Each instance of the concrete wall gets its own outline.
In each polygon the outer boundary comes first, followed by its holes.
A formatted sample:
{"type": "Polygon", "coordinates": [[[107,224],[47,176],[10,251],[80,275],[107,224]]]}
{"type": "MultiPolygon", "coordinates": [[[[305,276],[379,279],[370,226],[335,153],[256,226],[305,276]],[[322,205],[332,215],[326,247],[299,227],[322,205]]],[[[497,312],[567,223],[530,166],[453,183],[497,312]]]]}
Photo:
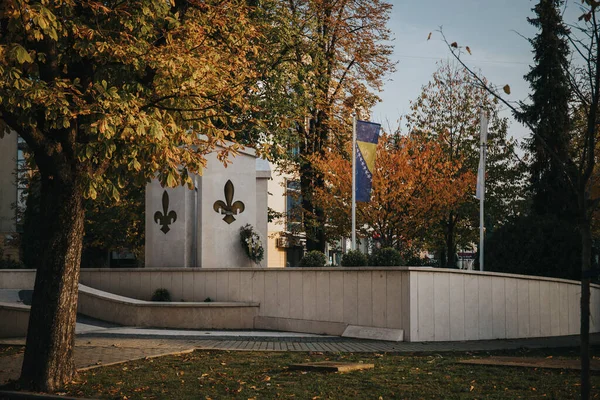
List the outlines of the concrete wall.
{"type": "MultiPolygon", "coordinates": [[[[578,334],[580,321],[580,286],[578,282],[549,278],[455,270],[424,269],[419,271],[412,271],[410,278],[410,311],[411,319],[409,336],[411,341],[451,341],[540,337],[578,334]]],[[[593,285],[591,303],[591,332],[600,332],[600,287],[593,285]]]]}
{"type": "Polygon", "coordinates": [[[215,301],[256,302],[260,304],[259,316],[267,318],[259,319],[257,327],[273,329],[292,325],[295,330],[322,333],[341,334],[346,325],[352,324],[401,329],[407,329],[408,315],[405,311],[408,305],[408,271],[395,269],[322,269],[266,269],[239,270],[171,269],[81,270],[81,282],[91,287],[147,301],[157,288],[168,288],[174,301],[202,301],[208,297],[215,301]]]}
{"type": "MultiPolygon", "coordinates": [[[[255,328],[286,330],[338,334],[349,324],[399,329],[404,329],[406,341],[451,341],[555,336],[577,334],[579,330],[579,302],[580,288],[578,282],[558,279],[486,272],[423,268],[400,267],[396,268],[248,269],[85,269],[81,271],[81,282],[93,288],[142,300],[148,300],[157,288],[168,288],[174,301],[202,301],[209,297],[214,301],[245,302],[260,303],[260,308],[255,319],[255,328]]],[[[0,288],[31,288],[34,271],[14,271],[2,270],[0,274],[0,288]]],[[[591,310],[591,332],[600,332],[600,286],[592,285],[591,310]]]]}
{"type": "Polygon", "coordinates": [[[29,269],[16,270],[10,269],[0,269],[0,289],[33,289],[35,280],[35,270],[29,269]]]}
{"type": "Polygon", "coordinates": [[[9,338],[26,336],[29,319],[29,313],[30,307],[26,305],[14,303],[0,303],[0,338],[9,338]]]}

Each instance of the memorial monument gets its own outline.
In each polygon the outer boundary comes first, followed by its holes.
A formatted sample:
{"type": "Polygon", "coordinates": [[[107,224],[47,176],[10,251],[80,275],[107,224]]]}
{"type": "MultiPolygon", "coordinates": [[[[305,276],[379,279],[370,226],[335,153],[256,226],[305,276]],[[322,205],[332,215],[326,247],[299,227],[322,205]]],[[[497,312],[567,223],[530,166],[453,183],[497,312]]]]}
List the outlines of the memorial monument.
{"type": "MultiPolygon", "coordinates": [[[[231,162],[226,167],[217,158],[217,151],[207,155],[207,165],[202,174],[192,176],[195,186],[192,191],[187,187],[163,188],[156,178],[146,186],[145,267],[156,267],[242,268],[261,266],[254,263],[246,255],[240,241],[240,228],[248,224],[259,234],[265,253],[267,249],[267,181],[271,176],[269,162],[256,157],[254,149],[249,148],[239,151],[237,156],[229,158],[231,162]]],[[[266,266],[267,259],[266,253],[262,265],[266,266]]]]}

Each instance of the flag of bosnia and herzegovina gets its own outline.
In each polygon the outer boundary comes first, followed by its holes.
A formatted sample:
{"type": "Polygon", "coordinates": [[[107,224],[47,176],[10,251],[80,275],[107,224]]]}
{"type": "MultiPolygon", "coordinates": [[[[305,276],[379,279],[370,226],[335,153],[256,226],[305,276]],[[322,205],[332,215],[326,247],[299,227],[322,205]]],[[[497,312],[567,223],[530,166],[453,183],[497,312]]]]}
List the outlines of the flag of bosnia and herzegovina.
{"type": "Polygon", "coordinates": [[[356,168],[356,201],[365,202],[370,201],[370,194],[372,186],[372,178],[374,170],[376,154],[376,149],[381,125],[379,124],[357,120],[356,123],[356,158],[355,162],[356,168]]]}

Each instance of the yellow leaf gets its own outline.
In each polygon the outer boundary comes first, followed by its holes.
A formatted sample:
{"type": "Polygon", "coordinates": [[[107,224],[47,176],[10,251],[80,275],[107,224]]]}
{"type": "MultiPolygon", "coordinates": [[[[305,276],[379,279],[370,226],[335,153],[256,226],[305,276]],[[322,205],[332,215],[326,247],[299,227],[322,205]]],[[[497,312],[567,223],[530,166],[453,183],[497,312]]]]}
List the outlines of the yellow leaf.
{"type": "Polygon", "coordinates": [[[511,92],[510,87],[507,83],[503,88],[503,91],[508,95],[510,95],[511,92]]]}
{"type": "Polygon", "coordinates": [[[430,40],[432,33],[431,31],[428,35],[427,40],[430,40]]]}

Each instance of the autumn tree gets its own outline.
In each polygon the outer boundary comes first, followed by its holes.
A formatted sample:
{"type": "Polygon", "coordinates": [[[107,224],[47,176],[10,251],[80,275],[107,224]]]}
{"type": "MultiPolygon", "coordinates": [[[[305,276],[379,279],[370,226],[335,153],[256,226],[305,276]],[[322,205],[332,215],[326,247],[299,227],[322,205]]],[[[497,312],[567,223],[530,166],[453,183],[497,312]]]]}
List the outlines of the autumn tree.
{"type": "Polygon", "coordinates": [[[250,112],[244,93],[256,80],[257,74],[248,56],[259,52],[253,39],[259,34],[248,20],[248,9],[244,1],[152,1],[134,2],[85,0],[52,2],[7,0],[0,3],[0,131],[4,134],[14,131],[24,139],[32,153],[41,176],[41,203],[39,227],[42,248],[37,271],[21,379],[24,385],[36,390],[53,391],[73,378],[73,349],[80,261],[83,233],[85,201],[106,195],[116,200],[128,177],[140,185],[156,175],[166,185],[191,184],[190,173],[198,173],[205,164],[205,155],[219,143],[224,145],[223,157],[238,147],[225,144],[224,139],[236,136],[229,123],[250,112]],[[236,109],[236,116],[227,111],[236,109]]]}
{"type": "MultiPolygon", "coordinates": [[[[379,141],[370,202],[357,202],[357,229],[359,236],[366,237],[376,233],[383,247],[392,247],[402,250],[410,243],[422,243],[427,231],[450,209],[470,196],[475,186],[475,176],[471,170],[462,170],[462,158],[448,160],[440,143],[415,136],[393,136],[383,135],[379,141]]],[[[349,237],[351,228],[351,205],[352,169],[349,157],[351,146],[347,145],[347,152],[328,151],[324,158],[314,160],[314,164],[325,179],[325,186],[316,190],[317,203],[323,208],[328,222],[327,228],[329,239],[335,239],[341,236],[349,237]]]]}
{"type": "Polygon", "coordinates": [[[288,152],[288,157],[280,162],[280,166],[286,167],[300,176],[304,228],[307,238],[307,250],[325,250],[325,223],[323,210],[314,202],[314,190],[323,187],[324,179],[314,167],[312,159],[324,156],[327,148],[340,148],[351,138],[351,116],[354,111],[363,112],[362,117],[367,118],[365,112],[378,100],[374,93],[382,88],[383,77],[394,68],[389,58],[392,49],[388,41],[390,33],[386,26],[392,5],[382,0],[347,0],[334,2],[322,0],[292,0],[287,2],[275,1],[261,4],[269,18],[273,21],[273,45],[269,46],[270,68],[261,76],[262,107],[286,122],[280,135],[270,134],[265,142],[269,151],[276,154],[288,152]]]}
{"type": "MultiPolygon", "coordinates": [[[[456,170],[459,174],[469,171],[477,172],[479,157],[480,115],[482,108],[489,116],[490,121],[487,147],[486,202],[486,227],[492,227],[500,223],[508,216],[517,214],[523,206],[524,175],[523,170],[524,164],[519,161],[515,154],[516,142],[507,135],[508,124],[506,119],[499,116],[497,103],[486,91],[474,85],[467,71],[450,63],[442,63],[430,82],[423,87],[422,93],[411,105],[411,111],[407,116],[407,123],[410,132],[429,140],[437,141],[444,153],[447,161],[463,160],[461,170],[456,170]]],[[[472,197],[465,197],[462,202],[457,202],[431,231],[431,240],[433,244],[440,243],[442,247],[441,266],[454,267],[457,246],[477,242],[477,232],[476,228],[479,224],[478,202],[472,197]]]]}

